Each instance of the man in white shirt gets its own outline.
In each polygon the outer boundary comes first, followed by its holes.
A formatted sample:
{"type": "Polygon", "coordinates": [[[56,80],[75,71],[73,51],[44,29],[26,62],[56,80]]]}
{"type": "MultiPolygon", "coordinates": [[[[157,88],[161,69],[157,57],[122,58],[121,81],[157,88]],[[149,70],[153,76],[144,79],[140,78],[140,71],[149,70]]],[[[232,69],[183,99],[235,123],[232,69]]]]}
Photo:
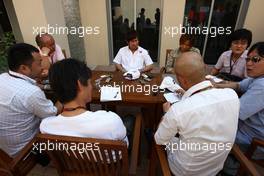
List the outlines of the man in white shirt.
{"type": "Polygon", "coordinates": [[[207,176],[216,175],[223,167],[224,162],[234,142],[237,128],[239,111],[239,100],[235,92],[231,89],[215,89],[209,81],[205,81],[205,74],[204,65],[201,56],[194,52],[186,52],[179,56],[179,57],[176,61],[175,72],[180,85],[186,91],[183,96],[181,101],[171,105],[168,102],[163,105],[164,112],[167,112],[163,117],[161,122],[155,135],[156,144],[166,145],[166,150],[171,171],[176,175],[188,175],[207,176]]]}
{"type": "Polygon", "coordinates": [[[8,54],[8,60],[9,72],[0,75],[0,110],[1,114],[0,119],[0,148],[10,155],[12,157],[16,156],[19,152],[39,131],[39,125],[41,119],[49,116],[56,115],[57,111],[60,111],[60,108],[56,108],[51,101],[46,99],[45,95],[37,85],[35,79],[39,77],[42,71],[41,62],[41,57],[37,48],[31,45],[23,43],[19,43],[10,48],[8,54]]]}
{"type": "Polygon", "coordinates": [[[129,31],[127,35],[127,40],[128,46],[126,46],[120,49],[117,54],[114,60],[117,70],[124,72],[138,70],[141,72],[146,72],[152,70],[153,66],[153,62],[148,53],[148,51],[139,46],[139,40],[138,40],[136,31],[129,31]]]}
{"type": "Polygon", "coordinates": [[[65,57],[60,46],[57,44],[56,44],[54,39],[50,34],[46,33],[41,33],[36,36],[35,40],[38,46],[38,48],[42,57],[42,66],[44,70],[43,74],[45,75],[43,76],[47,76],[50,65],[59,61],[63,59],[65,59],[65,57]]]}
{"type": "Polygon", "coordinates": [[[128,143],[126,135],[126,129],[121,119],[118,115],[114,113],[101,110],[94,112],[86,110],[86,104],[91,102],[92,98],[92,94],[91,71],[86,65],[86,64],[75,59],[70,58],[57,63],[56,63],[51,67],[49,75],[51,86],[56,95],[58,99],[64,106],[62,113],[57,116],[53,116],[45,119],[41,122],[40,128],[40,132],[49,134],[60,135],[82,137],[86,137],[103,139],[118,140],[123,140],[128,143]]]}

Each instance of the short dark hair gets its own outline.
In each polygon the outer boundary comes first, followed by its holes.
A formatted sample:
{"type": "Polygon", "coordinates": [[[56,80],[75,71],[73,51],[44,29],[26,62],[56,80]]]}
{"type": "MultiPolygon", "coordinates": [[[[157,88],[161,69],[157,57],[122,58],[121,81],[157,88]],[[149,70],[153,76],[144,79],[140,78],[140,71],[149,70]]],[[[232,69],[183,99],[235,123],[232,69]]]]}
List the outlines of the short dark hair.
{"type": "Polygon", "coordinates": [[[36,52],[39,53],[39,50],[35,47],[32,45],[24,43],[17,43],[19,44],[15,44],[8,49],[8,54],[7,58],[8,64],[9,69],[16,72],[20,65],[31,65],[34,59],[32,53],[36,52]]]}
{"type": "Polygon", "coordinates": [[[52,65],[49,71],[49,78],[51,87],[59,101],[62,103],[66,103],[73,100],[77,95],[78,86],[77,81],[79,80],[82,85],[87,86],[87,80],[90,79],[92,74],[90,69],[89,69],[85,63],[72,58],[67,58],[69,59],[64,59],[52,65]]]}
{"type": "Polygon", "coordinates": [[[137,38],[138,36],[137,37],[137,32],[134,30],[132,30],[127,33],[126,41],[128,42],[132,40],[137,38]]]}
{"type": "Polygon", "coordinates": [[[180,43],[183,43],[187,41],[190,41],[191,46],[193,46],[194,40],[194,39],[193,35],[189,34],[184,34],[182,35],[181,35],[180,39],[180,43]]]}
{"type": "Polygon", "coordinates": [[[247,47],[249,47],[252,41],[252,32],[250,30],[243,28],[241,29],[239,29],[235,31],[230,35],[229,46],[231,46],[231,44],[233,41],[240,40],[247,40],[248,44],[247,43],[247,47]]]}
{"type": "Polygon", "coordinates": [[[264,42],[258,42],[256,43],[249,49],[248,54],[255,50],[257,50],[259,56],[264,57],[264,42]]]}

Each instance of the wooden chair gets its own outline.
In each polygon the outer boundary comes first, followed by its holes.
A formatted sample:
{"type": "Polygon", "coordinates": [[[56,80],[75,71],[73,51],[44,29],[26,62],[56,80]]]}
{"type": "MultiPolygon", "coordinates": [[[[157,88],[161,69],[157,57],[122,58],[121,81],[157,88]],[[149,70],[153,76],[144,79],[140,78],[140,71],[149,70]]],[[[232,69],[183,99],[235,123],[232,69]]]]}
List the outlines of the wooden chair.
{"type": "Polygon", "coordinates": [[[33,147],[32,143],[36,142],[35,138],[25,146],[19,153],[15,158],[10,157],[7,153],[0,149],[0,175],[3,176],[23,176],[27,175],[32,168],[37,164],[37,160],[36,156],[31,153],[30,152],[33,147]]]}
{"type": "Polygon", "coordinates": [[[153,142],[152,145],[152,150],[148,172],[148,174],[149,176],[153,176],[156,175],[156,167],[159,162],[161,170],[162,171],[162,175],[166,176],[170,176],[172,175],[170,170],[166,154],[165,150],[163,145],[158,145],[153,142]]]}
{"type": "MultiPolygon", "coordinates": [[[[264,141],[256,138],[253,138],[253,139],[249,148],[246,152],[245,155],[247,158],[249,160],[254,163],[259,165],[260,166],[264,168],[264,159],[257,160],[252,158],[253,155],[257,148],[260,147],[264,148],[264,141]]],[[[239,174],[242,175],[246,173],[245,167],[242,164],[239,169],[239,174]]],[[[237,149],[235,150],[240,150],[238,146],[237,145],[237,149]]]]}
{"type": "Polygon", "coordinates": [[[264,168],[264,159],[257,160],[252,158],[252,157],[254,153],[258,147],[264,148],[264,140],[256,139],[258,138],[253,138],[253,139],[250,146],[248,151],[247,151],[245,155],[253,162],[259,165],[264,168]]]}
{"type": "MultiPolygon", "coordinates": [[[[149,172],[149,176],[151,176],[155,175],[155,170],[157,161],[159,161],[159,162],[162,172],[163,175],[170,176],[172,175],[170,171],[169,166],[167,159],[166,153],[164,149],[164,146],[158,145],[157,144],[153,147],[152,152],[152,157],[150,163],[149,172]]],[[[247,173],[253,176],[260,176],[259,172],[257,171],[252,162],[248,160],[248,159],[244,154],[239,148],[238,145],[234,144],[232,149],[231,152],[236,158],[239,162],[240,162],[241,166],[237,174],[239,176],[241,176],[247,173]]]]}
{"type": "Polygon", "coordinates": [[[165,66],[161,67],[160,72],[161,73],[163,74],[166,73],[166,68],[165,68],[167,62],[168,56],[173,49],[167,49],[166,52],[165,65],[165,66]]]}
{"type": "Polygon", "coordinates": [[[60,176],[87,175],[95,176],[100,175],[100,176],[109,175],[136,175],[137,161],[138,163],[139,146],[141,122],[141,115],[137,115],[134,130],[133,143],[130,164],[130,169],[129,166],[127,145],[122,141],[108,140],[88,138],[75,137],[52,135],[44,134],[40,134],[36,137],[40,143],[51,144],[64,146],[64,149],[46,150],[52,161],[53,161],[58,172],[60,176]],[[78,152],[78,148],[72,148],[75,146],[80,146],[80,152],[78,152]],[[86,150],[82,150],[84,145],[86,146],[86,150]],[[68,146],[69,148],[67,151],[65,147],[68,146]]]}
{"type": "Polygon", "coordinates": [[[242,176],[247,174],[247,173],[253,176],[260,176],[259,172],[258,172],[253,164],[245,155],[240,149],[238,145],[236,144],[234,144],[232,149],[231,152],[240,163],[240,167],[237,174],[238,176],[242,176]]]}

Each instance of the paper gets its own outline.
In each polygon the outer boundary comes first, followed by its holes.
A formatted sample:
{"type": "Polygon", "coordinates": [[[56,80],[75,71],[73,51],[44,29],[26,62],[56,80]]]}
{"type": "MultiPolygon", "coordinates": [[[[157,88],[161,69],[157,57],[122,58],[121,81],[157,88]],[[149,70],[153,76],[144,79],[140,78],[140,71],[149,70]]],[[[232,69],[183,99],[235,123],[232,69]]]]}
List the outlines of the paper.
{"type": "Polygon", "coordinates": [[[164,77],[162,82],[160,86],[160,89],[165,89],[165,88],[171,91],[172,92],[174,92],[179,89],[182,89],[176,82],[172,77],[168,76],[167,76],[165,77],[164,77]]]}
{"type": "Polygon", "coordinates": [[[101,102],[114,101],[121,101],[122,99],[121,95],[121,91],[120,87],[113,87],[103,86],[100,91],[101,93],[100,100],[101,102]]]}
{"type": "Polygon", "coordinates": [[[181,98],[179,94],[175,93],[165,93],[164,96],[167,101],[168,102],[172,104],[181,100],[181,98]]]}

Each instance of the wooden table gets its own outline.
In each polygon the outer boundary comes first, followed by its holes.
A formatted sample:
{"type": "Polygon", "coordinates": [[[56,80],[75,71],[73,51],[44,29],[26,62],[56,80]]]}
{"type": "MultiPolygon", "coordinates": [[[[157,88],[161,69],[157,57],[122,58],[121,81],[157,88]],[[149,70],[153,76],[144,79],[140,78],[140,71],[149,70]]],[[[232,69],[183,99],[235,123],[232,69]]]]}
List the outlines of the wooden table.
{"type": "Polygon", "coordinates": [[[148,91],[148,88],[152,89],[156,91],[162,80],[162,74],[158,73],[154,74],[152,80],[145,85],[140,83],[139,80],[128,80],[123,77],[123,73],[116,71],[111,72],[109,71],[92,71],[92,82],[93,88],[92,99],[92,103],[104,105],[118,105],[133,106],[142,107],[146,108],[154,113],[154,118],[151,114],[149,117],[142,117],[151,122],[152,127],[156,127],[162,115],[162,103],[166,102],[162,92],[158,92],[156,93],[152,91],[148,91]],[[100,102],[100,95],[99,88],[96,86],[95,81],[97,79],[102,75],[109,75],[110,73],[113,77],[109,83],[105,83],[105,79],[102,80],[100,86],[106,85],[110,85],[112,86],[117,85],[121,86],[121,90],[122,101],[100,102]],[[132,87],[129,92],[128,86],[134,86],[134,90],[137,88],[142,87],[143,91],[145,87],[145,91],[140,92],[138,91],[132,91],[132,87]],[[123,86],[123,92],[122,90],[123,86]]]}

